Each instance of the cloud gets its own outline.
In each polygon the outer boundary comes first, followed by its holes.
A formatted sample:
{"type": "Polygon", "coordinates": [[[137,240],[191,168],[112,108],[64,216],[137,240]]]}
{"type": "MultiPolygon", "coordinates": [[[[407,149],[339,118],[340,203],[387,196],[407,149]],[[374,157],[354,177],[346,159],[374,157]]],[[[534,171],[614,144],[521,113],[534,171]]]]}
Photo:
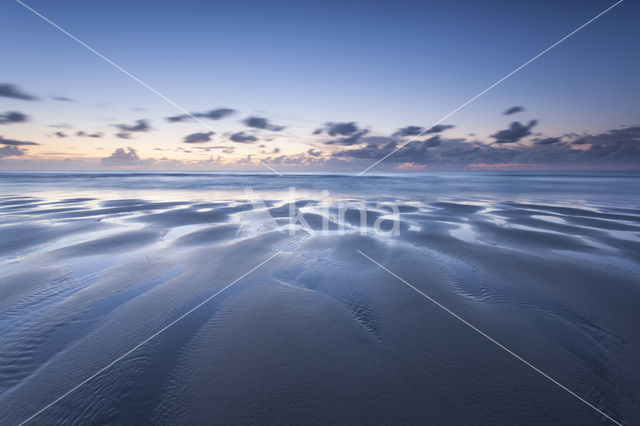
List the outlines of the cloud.
{"type": "Polygon", "coordinates": [[[332,140],[327,141],[323,142],[327,145],[339,145],[348,146],[355,145],[361,143],[361,138],[369,132],[365,129],[357,132],[353,133],[348,136],[332,140]]]}
{"type": "Polygon", "coordinates": [[[65,102],[76,102],[76,100],[65,96],[52,96],[51,99],[53,100],[65,102]]]}
{"type": "Polygon", "coordinates": [[[66,138],[67,136],[64,132],[58,131],[53,134],[59,138],[66,138]]]}
{"type": "Polygon", "coordinates": [[[27,141],[22,141],[10,139],[6,139],[1,136],[0,137],[0,154],[0,158],[8,157],[12,157],[23,156],[27,152],[23,149],[19,148],[19,146],[39,145],[38,143],[27,141]]]}
{"type": "Polygon", "coordinates": [[[517,121],[511,123],[508,129],[501,130],[490,136],[497,140],[494,142],[500,144],[505,143],[514,143],[519,141],[525,137],[531,134],[531,129],[537,124],[537,120],[531,120],[526,126],[517,121]]]}
{"type": "Polygon", "coordinates": [[[592,135],[591,134],[583,135],[573,141],[573,145],[584,146],[589,145],[588,149],[583,149],[578,152],[583,156],[592,159],[611,161],[631,161],[640,162],[640,126],[628,126],[628,127],[613,129],[592,135]]]}
{"type": "Polygon", "coordinates": [[[88,133],[84,131],[77,131],[76,134],[76,136],[83,137],[100,138],[104,135],[103,134],[102,132],[91,133],[88,133]]]}
{"type": "MultiPolygon", "coordinates": [[[[532,144],[510,146],[497,144],[487,144],[480,141],[463,138],[447,138],[437,135],[425,140],[412,142],[396,152],[385,162],[388,168],[398,167],[402,164],[425,165],[430,169],[509,169],[592,169],[618,167],[640,169],[640,126],[629,126],[594,134],[588,134],[579,136],[545,137],[535,139],[532,144]],[[573,138],[573,143],[565,143],[573,138]]],[[[351,167],[364,167],[392,152],[399,144],[393,137],[366,137],[361,140],[367,145],[353,149],[346,148],[331,152],[331,164],[351,165],[351,167]]]]}
{"type": "Polygon", "coordinates": [[[623,142],[633,142],[640,143],[640,126],[630,126],[628,127],[614,129],[593,135],[590,134],[578,136],[572,143],[576,145],[595,144],[613,144],[623,142]]]}
{"type": "Polygon", "coordinates": [[[455,127],[455,125],[451,125],[440,124],[436,125],[435,125],[428,130],[428,131],[424,133],[427,134],[440,133],[444,131],[455,127]]]}
{"type": "Polygon", "coordinates": [[[148,120],[144,119],[135,120],[135,124],[130,125],[124,124],[119,124],[113,125],[117,128],[124,132],[146,132],[152,130],[152,129],[148,123],[148,120]]]}
{"type": "Polygon", "coordinates": [[[329,122],[325,124],[327,125],[326,131],[330,136],[343,135],[351,135],[359,131],[358,127],[355,122],[329,122]]]}
{"type": "Polygon", "coordinates": [[[454,125],[437,124],[433,126],[426,131],[425,128],[418,126],[407,126],[399,129],[392,135],[403,137],[407,136],[411,136],[426,135],[436,133],[440,133],[448,129],[456,127],[454,125]]]}
{"type": "MultiPolygon", "coordinates": [[[[223,118],[236,112],[236,110],[228,108],[217,108],[219,109],[214,109],[204,112],[193,112],[192,115],[197,118],[205,118],[213,120],[218,120],[223,118]]],[[[184,121],[193,120],[192,116],[186,114],[180,115],[165,118],[169,122],[180,122],[184,121]]]]}
{"type": "Polygon", "coordinates": [[[427,148],[436,147],[441,145],[442,144],[442,140],[440,136],[436,135],[422,142],[427,148]]]}
{"type": "Polygon", "coordinates": [[[561,141],[562,139],[559,137],[546,137],[548,138],[537,139],[533,142],[537,145],[548,145],[556,143],[561,141]]]}
{"type": "Polygon", "coordinates": [[[211,141],[211,136],[215,133],[213,132],[208,132],[206,133],[193,133],[186,136],[185,135],[184,142],[187,143],[203,143],[211,141]]]}
{"type": "Polygon", "coordinates": [[[278,131],[285,129],[285,127],[276,125],[269,123],[268,119],[261,117],[251,116],[242,121],[247,126],[253,128],[263,129],[267,130],[278,131]]]}
{"type": "Polygon", "coordinates": [[[525,111],[525,108],[521,106],[514,106],[510,108],[509,108],[503,112],[503,115],[509,115],[525,111]]]}
{"type": "Polygon", "coordinates": [[[16,111],[9,111],[3,114],[0,114],[0,124],[5,124],[25,122],[28,121],[28,117],[24,114],[16,111]]]}
{"type": "Polygon", "coordinates": [[[237,132],[231,135],[229,138],[231,141],[241,143],[250,143],[254,142],[258,140],[255,136],[247,134],[245,134],[242,130],[241,132],[237,132]]]}
{"type": "Polygon", "coordinates": [[[118,165],[122,165],[139,163],[141,161],[136,151],[133,148],[129,147],[126,150],[122,148],[117,148],[110,156],[106,157],[101,160],[103,164],[118,165]]]}
{"type": "MultiPolygon", "coordinates": [[[[478,159],[483,157],[479,155],[482,149],[477,142],[461,138],[449,139],[437,135],[424,141],[416,141],[406,145],[389,157],[388,166],[392,168],[408,163],[412,164],[412,168],[417,168],[421,165],[437,168],[462,168],[478,159]]],[[[393,152],[397,144],[393,141],[385,144],[379,144],[371,143],[362,148],[333,153],[333,158],[342,158],[346,160],[357,160],[364,164],[373,162],[393,152]]],[[[494,152],[505,148],[493,148],[485,145],[486,149],[494,152]]]]}
{"type": "Polygon", "coordinates": [[[116,133],[115,136],[121,139],[131,139],[131,134],[128,132],[118,132],[120,133],[116,133]]]}
{"type": "Polygon", "coordinates": [[[394,133],[394,136],[398,136],[402,137],[407,136],[415,136],[419,135],[425,130],[423,127],[419,126],[414,126],[410,125],[399,129],[394,133]]]}
{"type": "MultiPolygon", "coordinates": [[[[369,143],[364,147],[333,152],[331,157],[338,158],[369,159],[378,159],[392,152],[395,147],[395,142],[390,142],[389,147],[385,146],[379,146],[373,143],[369,143]]],[[[396,158],[393,158],[393,162],[396,162],[396,158]]],[[[401,149],[398,153],[402,151],[401,149]]]]}
{"type": "Polygon", "coordinates": [[[355,122],[326,122],[323,127],[314,131],[313,134],[320,134],[325,133],[331,136],[345,136],[340,138],[330,140],[323,142],[327,145],[338,145],[349,146],[361,143],[361,138],[368,133],[368,129],[360,129],[355,122]]]}
{"type": "Polygon", "coordinates": [[[307,154],[312,157],[317,157],[321,155],[323,153],[315,150],[312,148],[307,151],[307,154]]]}
{"type": "Polygon", "coordinates": [[[38,98],[23,91],[17,86],[12,84],[6,83],[0,83],[0,97],[4,97],[23,100],[37,100],[38,98]]]}
{"type": "Polygon", "coordinates": [[[345,136],[351,135],[359,131],[358,125],[354,122],[327,122],[323,127],[315,130],[312,134],[320,134],[324,132],[332,136],[340,135],[345,136]]]}
{"type": "Polygon", "coordinates": [[[0,148],[0,158],[21,156],[25,155],[25,151],[13,145],[5,145],[1,147],[0,148]]]}
{"type": "MultiPolygon", "coordinates": [[[[407,162],[419,164],[423,164],[433,159],[435,155],[434,150],[442,144],[444,140],[438,135],[436,135],[424,141],[417,140],[405,145],[402,149],[397,150],[390,159],[390,163],[403,163],[407,162]]],[[[398,147],[398,143],[393,137],[369,137],[364,140],[367,144],[366,146],[359,148],[333,152],[331,157],[338,158],[347,158],[377,160],[393,152],[398,147]]],[[[459,143],[465,139],[446,139],[447,144],[459,143]]]]}
{"type": "Polygon", "coordinates": [[[22,141],[10,139],[6,139],[1,136],[0,137],[0,144],[5,145],[19,146],[32,145],[39,145],[38,143],[29,141],[22,141]]]}

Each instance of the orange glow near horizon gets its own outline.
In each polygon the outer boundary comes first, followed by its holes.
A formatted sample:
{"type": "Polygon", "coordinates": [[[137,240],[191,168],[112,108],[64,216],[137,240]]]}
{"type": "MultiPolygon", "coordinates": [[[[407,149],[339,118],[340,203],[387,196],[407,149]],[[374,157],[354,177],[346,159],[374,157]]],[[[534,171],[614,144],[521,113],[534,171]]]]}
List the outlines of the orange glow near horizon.
{"type": "Polygon", "coordinates": [[[427,166],[423,164],[420,164],[412,162],[405,162],[403,163],[398,164],[393,168],[396,170],[426,170],[427,166]]]}

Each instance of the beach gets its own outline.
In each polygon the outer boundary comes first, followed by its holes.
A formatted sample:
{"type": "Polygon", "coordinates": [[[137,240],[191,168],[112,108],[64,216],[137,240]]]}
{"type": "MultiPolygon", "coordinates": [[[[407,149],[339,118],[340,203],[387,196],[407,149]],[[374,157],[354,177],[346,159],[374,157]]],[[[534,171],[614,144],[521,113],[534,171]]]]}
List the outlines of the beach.
{"type": "Polygon", "coordinates": [[[611,424],[610,420],[452,315],[443,306],[624,425],[640,423],[640,331],[637,326],[640,284],[640,175],[629,173],[391,173],[359,177],[341,174],[289,175],[95,172],[1,172],[0,177],[0,418],[1,424],[19,424],[46,406],[29,424],[422,424],[611,424]]]}

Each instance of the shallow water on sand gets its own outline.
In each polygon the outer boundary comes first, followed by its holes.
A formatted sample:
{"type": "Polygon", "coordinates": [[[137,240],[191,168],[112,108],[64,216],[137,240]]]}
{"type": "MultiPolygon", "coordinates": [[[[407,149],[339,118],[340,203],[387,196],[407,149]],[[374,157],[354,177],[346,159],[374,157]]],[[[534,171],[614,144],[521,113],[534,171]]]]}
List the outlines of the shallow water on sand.
{"type": "Polygon", "coordinates": [[[360,250],[623,424],[640,424],[640,330],[637,326],[640,301],[640,177],[628,174],[450,174],[362,176],[310,175],[293,176],[147,173],[13,173],[0,173],[0,424],[18,424],[277,252],[281,253],[34,418],[33,424],[120,424],[143,423],[172,424],[323,423],[356,424],[609,424],[599,413],[528,367],[359,254],[360,250]],[[353,207],[340,219],[339,208],[346,203],[364,208],[366,219],[353,207]],[[290,211],[305,217],[305,224],[289,225],[290,211]],[[395,222],[398,233],[384,232],[395,222]]]}

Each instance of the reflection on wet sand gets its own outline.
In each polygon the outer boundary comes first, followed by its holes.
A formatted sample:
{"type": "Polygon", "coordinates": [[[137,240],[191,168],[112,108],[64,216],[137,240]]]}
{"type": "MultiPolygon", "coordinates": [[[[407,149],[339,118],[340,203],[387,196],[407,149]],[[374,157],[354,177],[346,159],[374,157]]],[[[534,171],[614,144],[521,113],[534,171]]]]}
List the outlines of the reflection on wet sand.
{"type": "Polygon", "coordinates": [[[637,204],[608,204],[606,197],[578,204],[495,196],[488,197],[441,194],[429,198],[373,188],[359,198],[352,193],[323,199],[308,188],[302,203],[286,200],[287,183],[281,193],[269,188],[262,213],[243,195],[243,185],[216,196],[182,190],[176,200],[153,191],[126,198],[68,190],[27,196],[10,193],[0,198],[0,397],[0,423],[13,425],[24,419],[275,252],[283,253],[148,345],[45,412],[37,420],[43,423],[128,423],[137,422],[205,424],[216,423],[409,423],[423,417],[436,424],[557,423],[604,424],[595,413],[420,299],[356,252],[359,248],[442,302],[625,424],[639,420],[640,382],[634,372],[640,363],[640,333],[636,327],[640,293],[640,210],[637,204]],[[394,202],[399,210],[400,233],[395,235],[374,229],[374,221],[388,214],[379,201],[394,202]],[[362,202],[368,213],[363,229],[359,214],[346,214],[344,228],[337,227],[337,205],[345,200],[362,202]],[[308,217],[310,228],[288,224],[290,210],[308,217]]]}

